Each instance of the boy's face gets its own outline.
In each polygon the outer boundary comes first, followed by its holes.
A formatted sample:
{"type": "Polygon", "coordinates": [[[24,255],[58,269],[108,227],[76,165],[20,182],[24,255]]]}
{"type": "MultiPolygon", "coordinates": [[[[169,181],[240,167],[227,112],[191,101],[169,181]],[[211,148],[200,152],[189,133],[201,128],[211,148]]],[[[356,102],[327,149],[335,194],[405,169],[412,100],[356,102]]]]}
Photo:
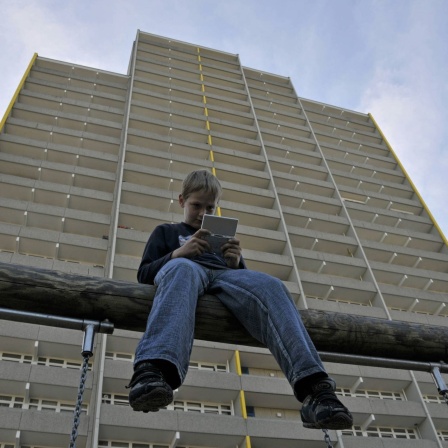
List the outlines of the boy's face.
{"type": "Polygon", "coordinates": [[[179,197],[179,204],[184,210],[184,222],[196,229],[200,229],[201,227],[204,214],[214,214],[219,200],[211,193],[200,190],[193,193],[186,199],[183,198],[182,193],[179,197]]]}

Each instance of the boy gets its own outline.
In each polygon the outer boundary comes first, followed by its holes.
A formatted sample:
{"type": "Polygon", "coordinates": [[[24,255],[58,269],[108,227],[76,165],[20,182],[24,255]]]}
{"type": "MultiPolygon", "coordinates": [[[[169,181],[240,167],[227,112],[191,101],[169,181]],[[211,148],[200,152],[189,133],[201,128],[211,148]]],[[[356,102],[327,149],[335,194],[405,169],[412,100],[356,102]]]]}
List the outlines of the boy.
{"type": "Polygon", "coordinates": [[[137,275],[139,282],[157,285],[157,289],[146,330],[136,350],[133,376],[129,385],[129,402],[134,411],[155,412],[171,403],[173,398],[173,390],[182,384],[187,373],[194,335],[196,303],[199,297],[207,292],[216,296],[228,307],[254,337],[269,348],[292,387],[296,398],[303,403],[301,411],[302,422],[306,428],[347,429],[354,423],[351,414],[335,395],[335,383],[327,374],[289,293],[280,280],[266,274],[247,269],[241,254],[240,241],[234,238],[221,246],[222,256],[211,253],[209,245],[205,238],[210,232],[201,228],[203,214],[214,214],[222,192],[221,186],[216,177],[206,170],[191,172],[185,179],[179,197],[179,204],[184,210],[184,222],[177,224],[165,224],[157,226],[148,240],[137,275]]]}

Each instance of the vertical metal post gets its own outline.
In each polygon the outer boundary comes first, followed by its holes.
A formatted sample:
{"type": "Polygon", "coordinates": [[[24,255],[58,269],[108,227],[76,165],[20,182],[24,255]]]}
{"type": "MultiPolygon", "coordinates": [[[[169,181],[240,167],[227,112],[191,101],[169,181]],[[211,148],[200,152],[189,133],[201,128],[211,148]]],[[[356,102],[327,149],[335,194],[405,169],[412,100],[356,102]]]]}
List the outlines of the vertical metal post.
{"type": "Polygon", "coordinates": [[[435,366],[431,368],[431,374],[436,385],[439,393],[441,395],[444,397],[446,403],[448,404],[448,390],[447,386],[444,381],[440,371],[439,367],[435,366]]]}
{"type": "Polygon", "coordinates": [[[94,339],[97,325],[93,323],[90,323],[85,326],[84,331],[84,335],[82,348],[82,352],[81,352],[83,356],[87,355],[92,356],[93,354],[94,339]]]}

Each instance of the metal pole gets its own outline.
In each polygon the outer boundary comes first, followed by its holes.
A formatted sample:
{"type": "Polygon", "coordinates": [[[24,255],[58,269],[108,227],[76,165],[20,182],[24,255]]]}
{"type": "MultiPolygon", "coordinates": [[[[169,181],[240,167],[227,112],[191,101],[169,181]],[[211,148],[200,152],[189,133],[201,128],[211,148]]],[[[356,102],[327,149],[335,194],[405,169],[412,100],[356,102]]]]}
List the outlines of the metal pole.
{"type": "Polygon", "coordinates": [[[338,353],[324,352],[319,352],[322,361],[327,362],[368,366],[419,371],[432,372],[435,367],[442,373],[448,373],[448,364],[440,363],[419,362],[393,359],[363,356],[338,353]]]}
{"type": "Polygon", "coordinates": [[[103,321],[93,321],[82,319],[69,318],[53,315],[22,311],[13,310],[4,308],[0,308],[0,319],[42,325],[79,330],[83,331],[90,325],[95,326],[95,331],[101,333],[112,334],[114,330],[114,325],[107,320],[103,321]]]}

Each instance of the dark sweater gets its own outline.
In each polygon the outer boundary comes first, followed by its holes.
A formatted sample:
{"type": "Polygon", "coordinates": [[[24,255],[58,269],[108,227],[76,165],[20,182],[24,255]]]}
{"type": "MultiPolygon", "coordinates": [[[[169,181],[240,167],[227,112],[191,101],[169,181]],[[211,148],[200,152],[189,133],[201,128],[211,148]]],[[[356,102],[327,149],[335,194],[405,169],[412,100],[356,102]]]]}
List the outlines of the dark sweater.
{"type": "MultiPolygon", "coordinates": [[[[177,224],[164,224],[157,226],[151,234],[146,244],[141,263],[138,270],[137,277],[139,283],[154,284],[154,279],[158,272],[171,258],[172,252],[183,245],[197,230],[184,222],[177,224]]],[[[206,252],[199,256],[192,258],[192,261],[211,269],[230,269],[226,264],[225,259],[221,256],[206,252]]],[[[242,257],[238,269],[245,269],[246,266],[242,257]]]]}

